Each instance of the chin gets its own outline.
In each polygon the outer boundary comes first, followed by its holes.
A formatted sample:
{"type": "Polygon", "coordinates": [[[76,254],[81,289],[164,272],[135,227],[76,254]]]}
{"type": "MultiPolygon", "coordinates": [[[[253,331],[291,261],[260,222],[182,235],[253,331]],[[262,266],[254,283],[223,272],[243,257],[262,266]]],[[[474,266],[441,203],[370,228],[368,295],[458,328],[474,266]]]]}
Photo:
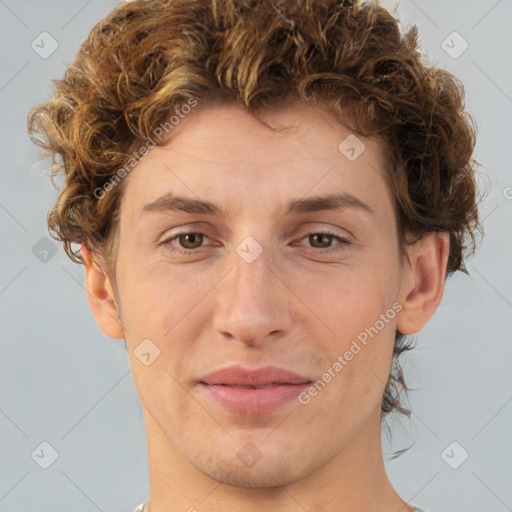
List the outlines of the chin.
{"type": "MultiPolygon", "coordinates": [[[[245,444],[236,443],[237,447],[217,445],[218,451],[210,451],[205,447],[200,451],[193,454],[189,452],[187,457],[192,465],[199,471],[220,483],[245,488],[269,488],[292,484],[301,480],[316,469],[314,462],[308,464],[306,453],[289,446],[265,446],[260,453],[250,441],[245,444]]],[[[321,466],[319,461],[316,465],[321,466]]]]}
{"type": "Polygon", "coordinates": [[[240,469],[239,465],[228,467],[222,467],[218,466],[214,468],[209,467],[208,471],[204,471],[208,476],[220,483],[228,485],[250,489],[261,488],[272,488],[284,486],[292,484],[302,479],[304,475],[301,474],[301,471],[296,464],[292,471],[292,467],[284,467],[281,465],[274,465],[271,467],[260,462],[257,467],[240,469]]]}

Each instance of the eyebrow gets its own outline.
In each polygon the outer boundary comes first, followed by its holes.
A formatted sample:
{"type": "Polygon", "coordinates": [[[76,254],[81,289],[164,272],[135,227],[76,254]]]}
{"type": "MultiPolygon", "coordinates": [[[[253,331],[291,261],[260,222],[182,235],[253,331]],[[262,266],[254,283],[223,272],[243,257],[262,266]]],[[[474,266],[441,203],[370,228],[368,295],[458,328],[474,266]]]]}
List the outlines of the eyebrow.
{"type": "MultiPolygon", "coordinates": [[[[368,205],[358,198],[348,193],[335,193],[332,194],[295,199],[288,202],[284,214],[296,213],[301,214],[318,211],[335,210],[345,208],[350,208],[357,209],[371,215],[375,215],[374,210],[368,205]]],[[[180,196],[169,193],[144,206],[140,212],[140,216],[153,212],[181,211],[186,213],[208,215],[224,218],[228,216],[226,211],[214,203],[208,201],[180,196]]]]}

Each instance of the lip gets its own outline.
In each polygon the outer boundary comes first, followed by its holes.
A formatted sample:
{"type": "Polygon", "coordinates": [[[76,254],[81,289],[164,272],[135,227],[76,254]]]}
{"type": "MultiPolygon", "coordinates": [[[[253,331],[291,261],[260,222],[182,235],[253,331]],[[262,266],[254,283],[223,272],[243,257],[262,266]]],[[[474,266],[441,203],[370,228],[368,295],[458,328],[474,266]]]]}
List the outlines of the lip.
{"type": "Polygon", "coordinates": [[[212,372],[201,379],[199,384],[208,397],[229,411],[241,414],[254,415],[268,414],[277,410],[295,398],[307,387],[311,384],[311,380],[288,370],[274,366],[268,366],[256,369],[244,368],[240,365],[232,365],[212,372]]]}

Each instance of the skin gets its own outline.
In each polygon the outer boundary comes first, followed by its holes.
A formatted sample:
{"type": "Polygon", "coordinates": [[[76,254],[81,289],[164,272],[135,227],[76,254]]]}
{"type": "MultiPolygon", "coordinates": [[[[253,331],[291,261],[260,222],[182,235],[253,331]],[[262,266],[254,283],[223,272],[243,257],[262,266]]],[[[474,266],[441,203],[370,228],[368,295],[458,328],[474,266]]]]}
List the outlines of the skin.
{"type": "Polygon", "coordinates": [[[269,129],[236,104],[200,105],[174,129],[172,139],[143,158],[126,179],[121,208],[115,282],[84,246],[86,285],[90,307],[103,333],[114,339],[125,338],[135,385],[144,408],[150,475],[150,511],[270,511],[403,512],[411,509],[393,488],[385,473],[381,444],[381,402],[391,367],[395,329],[405,334],[417,333],[436,311],[443,293],[449,244],[447,234],[430,233],[408,249],[408,258],[400,257],[393,201],[384,179],[383,145],[378,141],[360,137],[366,148],[356,160],[350,162],[337,147],[351,133],[326,111],[303,104],[287,105],[264,114],[263,120],[277,130],[269,129]],[[294,400],[271,414],[248,416],[227,411],[205,394],[196,381],[212,370],[237,362],[249,367],[280,366],[317,381],[350,346],[359,334],[374,323],[396,303],[402,308],[307,405],[294,400]],[[228,213],[222,218],[194,213],[163,211],[140,214],[143,206],[168,193],[215,202],[228,213]],[[350,193],[371,207],[373,214],[354,207],[283,215],[286,202],[336,192],[350,193]],[[264,252],[249,264],[235,250],[246,236],[253,236],[264,252]],[[149,366],[143,365],[133,352],[148,337],[161,352],[149,366]],[[236,453],[249,441],[255,445],[262,458],[250,468],[242,464],[236,453]],[[205,233],[206,237],[191,244],[182,238],[164,242],[178,233],[205,233]],[[327,231],[349,240],[349,245],[329,237],[325,239],[308,236],[327,231]],[[200,245],[187,255],[170,253],[170,247],[180,250],[200,245]],[[339,250],[324,253],[329,246],[339,250]]]}

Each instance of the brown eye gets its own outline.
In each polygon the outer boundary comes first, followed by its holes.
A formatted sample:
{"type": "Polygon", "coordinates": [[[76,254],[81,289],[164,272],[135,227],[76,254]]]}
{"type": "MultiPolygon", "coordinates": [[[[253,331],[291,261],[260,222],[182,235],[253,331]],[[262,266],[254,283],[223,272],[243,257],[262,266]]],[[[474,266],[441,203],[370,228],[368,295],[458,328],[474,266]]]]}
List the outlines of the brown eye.
{"type": "Polygon", "coordinates": [[[168,250],[173,253],[190,254],[194,252],[198,252],[197,250],[203,247],[203,242],[208,238],[204,233],[198,232],[182,232],[184,233],[179,233],[164,241],[163,244],[166,248],[168,250]]]}
{"type": "Polygon", "coordinates": [[[348,250],[349,246],[351,245],[351,241],[337,234],[329,232],[313,232],[304,236],[301,240],[301,245],[304,245],[305,249],[311,253],[317,254],[319,255],[331,253],[342,253],[348,250]]]}
{"type": "Polygon", "coordinates": [[[327,233],[314,233],[309,235],[309,241],[312,247],[319,248],[325,248],[330,247],[334,238],[339,238],[327,233]]]}
{"type": "Polygon", "coordinates": [[[185,249],[193,249],[197,248],[201,246],[204,238],[204,235],[200,233],[187,233],[185,234],[180,234],[177,238],[181,246],[185,249]]]}

